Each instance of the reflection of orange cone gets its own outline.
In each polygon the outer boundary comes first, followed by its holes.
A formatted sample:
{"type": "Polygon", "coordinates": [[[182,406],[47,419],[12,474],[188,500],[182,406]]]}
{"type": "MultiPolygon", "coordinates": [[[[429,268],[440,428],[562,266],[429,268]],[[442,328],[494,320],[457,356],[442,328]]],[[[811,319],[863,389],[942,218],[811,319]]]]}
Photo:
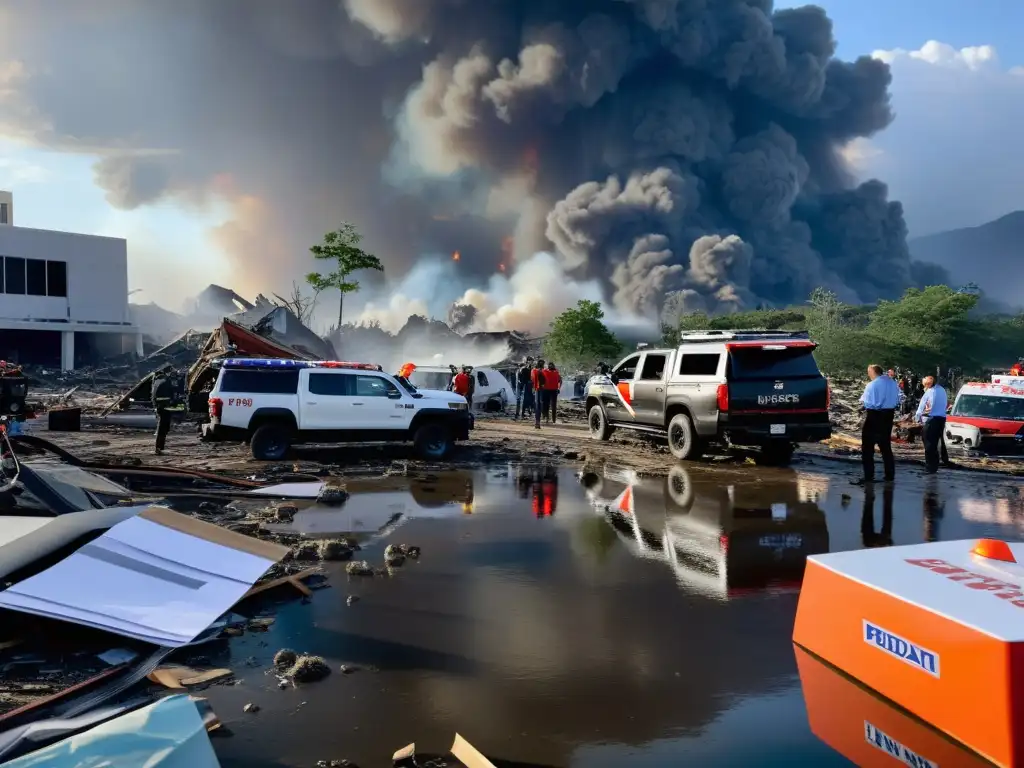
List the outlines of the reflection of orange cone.
{"type": "Polygon", "coordinates": [[[1020,589],[1024,544],[996,542],[952,541],[809,556],[799,601],[793,638],[795,642],[996,764],[1006,766],[1024,766],[1024,595],[1020,589]]]}
{"type": "Polygon", "coordinates": [[[634,511],[633,502],[633,487],[629,486],[619,497],[618,511],[622,514],[632,516],[634,511]]]}
{"type": "Polygon", "coordinates": [[[796,659],[811,730],[815,736],[858,766],[898,765],[884,755],[910,766],[955,766],[959,768],[979,768],[989,764],[981,758],[852,680],[799,647],[794,647],[796,659]]]}

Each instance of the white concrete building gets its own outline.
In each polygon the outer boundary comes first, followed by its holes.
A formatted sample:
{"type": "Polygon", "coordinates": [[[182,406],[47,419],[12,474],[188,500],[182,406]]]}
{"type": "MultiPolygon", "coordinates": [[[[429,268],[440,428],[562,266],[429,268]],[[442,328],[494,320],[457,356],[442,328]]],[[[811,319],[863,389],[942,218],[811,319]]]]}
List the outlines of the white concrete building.
{"type": "Polygon", "coordinates": [[[7,224],[0,226],[0,359],[70,369],[74,369],[76,360],[93,361],[134,350],[141,355],[142,336],[129,317],[126,240],[121,239],[18,227],[13,224],[13,202],[11,194],[0,192],[0,205],[6,203],[7,224]]]}

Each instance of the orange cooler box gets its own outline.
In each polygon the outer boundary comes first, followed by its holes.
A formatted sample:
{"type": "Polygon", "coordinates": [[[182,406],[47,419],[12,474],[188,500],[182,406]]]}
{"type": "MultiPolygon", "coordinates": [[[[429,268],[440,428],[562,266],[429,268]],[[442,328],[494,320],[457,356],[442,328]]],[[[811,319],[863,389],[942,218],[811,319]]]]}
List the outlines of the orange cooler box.
{"type": "Polygon", "coordinates": [[[1024,593],[1024,544],[970,540],[853,551],[808,557],[793,637],[795,642],[1000,766],[1024,766],[1024,593]]]}

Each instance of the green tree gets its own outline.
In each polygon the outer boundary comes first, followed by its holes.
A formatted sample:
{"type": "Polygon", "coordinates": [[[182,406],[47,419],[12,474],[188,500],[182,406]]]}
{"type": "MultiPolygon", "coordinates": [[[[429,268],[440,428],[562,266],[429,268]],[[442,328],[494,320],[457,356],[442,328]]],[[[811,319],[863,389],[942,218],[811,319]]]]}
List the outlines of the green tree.
{"type": "Polygon", "coordinates": [[[971,293],[956,291],[947,286],[931,286],[922,290],[910,288],[899,301],[881,301],[872,314],[867,327],[868,332],[887,342],[920,350],[919,357],[928,359],[929,366],[954,363],[956,357],[962,356],[970,347],[957,349],[956,338],[973,334],[968,314],[977,303],[979,297],[971,293]]]}
{"type": "Polygon", "coordinates": [[[362,238],[353,224],[343,223],[339,229],[325,234],[322,243],[312,246],[310,250],[316,260],[333,261],[337,265],[335,270],[326,274],[311,272],[306,276],[306,280],[315,291],[320,292],[329,289],[336,289],[340,290],[338,329],[343,326],[343,308],[345,295],[359,290],[361,284],[349,278],[352,273],[362,270],[370,269],[383,272],[384,268],[380,261],[375,255],[369,254],[360,248],[362,238]]]}
{"type": "Polygon", "coordinates": [[[545,358],[559,361],[560,365],[576,367],[587,367],[601,360],[616,357],[622,352],[622,345],[603,323],[604,313],[599,302],[580,300],[575,307],[558,315],[551,324],[550,331],[543,344],[545,358]]]}
{"type": "Polygon", "coordinates": [[[808,302],[812,309],[814,318],[820,326],[826,329],[834,328],[841,323],[841,316],[844,306],[839,300],[835,292],[818,286],[811,294],[808,302]]]}

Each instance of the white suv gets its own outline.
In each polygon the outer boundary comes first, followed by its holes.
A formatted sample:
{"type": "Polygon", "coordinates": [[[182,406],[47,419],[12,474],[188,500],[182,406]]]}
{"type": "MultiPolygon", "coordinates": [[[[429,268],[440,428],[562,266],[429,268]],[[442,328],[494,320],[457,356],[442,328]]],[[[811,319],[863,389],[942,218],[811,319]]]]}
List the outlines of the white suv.
{"type": "Polygon", "coordinates": [[[467,440],[473,423],[465,398],[450,392],[419,390],[404,378],[385,374],[380,366],[361,363],[321,362],[237,358],[224,361],[208,400],[209,422],[203,426],[203,440],[249,441],[254,459],[274,461],[283,459],[293,443],[413,442],[418,453],[428,459],[445,458],[457,440],[467,440]]]}

